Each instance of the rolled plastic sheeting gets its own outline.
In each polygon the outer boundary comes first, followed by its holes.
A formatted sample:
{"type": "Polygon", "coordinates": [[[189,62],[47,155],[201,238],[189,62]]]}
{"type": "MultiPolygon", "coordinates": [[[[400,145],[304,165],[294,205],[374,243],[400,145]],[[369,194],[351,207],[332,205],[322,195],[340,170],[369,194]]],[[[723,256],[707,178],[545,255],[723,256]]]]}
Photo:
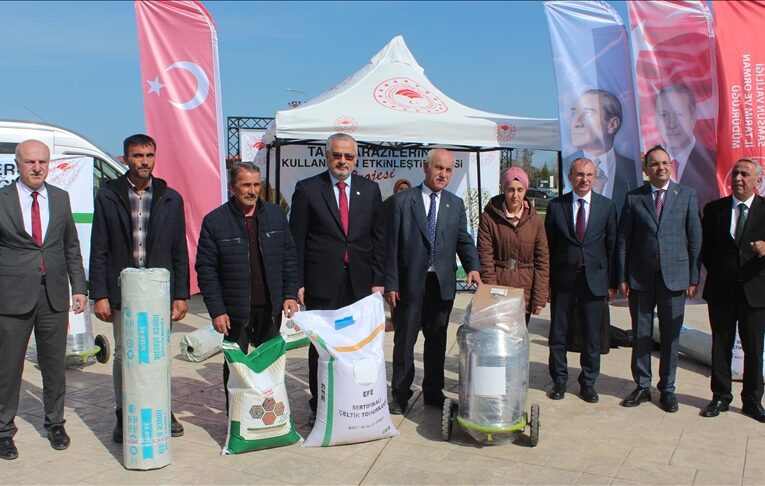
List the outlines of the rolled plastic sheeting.
{"type": "Polygon", "coordinates": [[[170,427],[171,423],[171,370],[169,356],[171,306],[169,289],[170,275],[166,269],[141,269],[127,268],[120,273],[122,300],[122,319],[123,437],[123,459],[125,468],[143,470],[161,468],[171,463],[170,427]]]}
{"type": "Polygon", "coordinates": [[[206,326],[198,329],[183,336],[180,341],[180,349],[181,355],[185,360],[193,362],[201,362],[209,358],[222,351],[222,344],[224,335],[215,330],[212,324],[206,326]]]}

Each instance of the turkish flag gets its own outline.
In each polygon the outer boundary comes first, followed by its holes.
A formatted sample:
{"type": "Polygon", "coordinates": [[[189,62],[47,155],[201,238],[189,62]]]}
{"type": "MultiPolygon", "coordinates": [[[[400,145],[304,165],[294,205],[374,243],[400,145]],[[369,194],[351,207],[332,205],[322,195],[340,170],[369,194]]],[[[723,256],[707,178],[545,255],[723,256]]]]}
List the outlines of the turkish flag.
{"type": "Polygon", "coordinates": [[[191,293],[199,293],[194,266],[198,240],[203,216],[226,200],[225,178],[221,177],[225,170],[222,111],[216,30],[212,18],[199,1],[142,1],[135,1],[141,68],[141,74],[147,134],[157,141],[157,159],[154,175],[163,179],[183,196],[185,205],[186,227],[190,261],[191,293]]]}

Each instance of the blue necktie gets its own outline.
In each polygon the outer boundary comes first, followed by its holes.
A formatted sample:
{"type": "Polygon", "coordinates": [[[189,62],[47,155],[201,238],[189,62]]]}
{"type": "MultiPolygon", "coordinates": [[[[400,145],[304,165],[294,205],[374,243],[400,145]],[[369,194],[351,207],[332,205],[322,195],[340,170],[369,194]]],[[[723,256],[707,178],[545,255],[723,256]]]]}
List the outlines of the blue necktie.
{"type": "Polygon", "coordinates": [[[428,214],[428,218],[429,238],[430,248],[428,268],[430,268],[434,265],[435,257],[436,228],[436,211],[437,197],[436,193],[430,193],[430,206],[428,214]]]}

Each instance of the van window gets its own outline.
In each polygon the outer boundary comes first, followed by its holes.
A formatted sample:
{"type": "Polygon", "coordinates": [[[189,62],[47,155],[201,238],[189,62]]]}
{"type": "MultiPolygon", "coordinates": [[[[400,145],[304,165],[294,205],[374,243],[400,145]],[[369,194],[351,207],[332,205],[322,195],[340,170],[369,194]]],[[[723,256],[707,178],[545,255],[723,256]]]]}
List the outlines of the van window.
{"type": "Polygon", "coordinates": [[[94,158],[94,168],[93,172],[94,182],[93,186],[94,188],[94,198],[98,191],[107,181],[115,179],[121,175],[115,168],[105,161],[99,158],[94,158]]]}
{"type": "Polygon", "coordinates": [[[0,154],[15,154],[16,146],[17,148],[18,143],[12,142],[0,142],[0,154]]]}

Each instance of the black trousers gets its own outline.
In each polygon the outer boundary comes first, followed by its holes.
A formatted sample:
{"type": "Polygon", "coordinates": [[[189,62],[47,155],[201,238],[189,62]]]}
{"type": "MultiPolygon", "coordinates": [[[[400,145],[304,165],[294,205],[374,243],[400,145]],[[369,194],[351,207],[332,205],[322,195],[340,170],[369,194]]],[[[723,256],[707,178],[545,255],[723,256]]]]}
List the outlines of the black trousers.
{"type": "MultiPolygon", "coordinates": [[[[309,289],[306,289],[306,294],[305,298],[306,310],[335,310],[354,303],[356,300],[348,273],[348,268],[346,267],[343,272],[343,276],[337,290],[337,294],[333,298],[327,299],[321,299],[311,298],[309,289]]],[[[318,353],[313,344],[309,346],[308,362],[309,368],[309,387],[311,395],[309,402],[309,406],[312,412],[316,413],[318,394],[318,353]]],[[[371,282],[368,290],[371,291],[371,282]]]]}
{"type": "Polygon", "coordinates": [[[568,377],[566,347],[568,330],[575,305],[581,324],[581,335],[582,348],[580,352],[580,363],[581,371],[577,380],[581,386],[594,386],[600,371],[601,341],[601,336],[605,314],[604,297],[594,295],[589,288],[584,270],[576,273],[574,287],[569,291],[563,292],[553,289],[551,299],[551,322],[548,341],[549,351],[548,369],[550,375],[555,385],[566,384],[568,377]]]}
{"type": "Polygon", "coordinates": [[[394,333],[393,368],[391,383],[393,399],[400,403],[406,403],[413,394],[411,387],[415,375],[414,356],[414,348],[421,328],[425,339],[423,356],[424,368],[424,376],[422,386],[424,396],[435,399],[441,396],[444,385],[444,368],[448,323],[454,300],[442,300],[437,275],[430,271],[426,278],[425,292],[423,300],[414,299],[410,300],[405,297],[399,302],[393,313],[394,333]]]}
{"type": "Polygon", "coordinates": [[[12,438],[17,431],[15,418],[18,408],[25,355],[31,334],[34,330],[37,352],[37,358],[43,378],[43,401],[45,414],[44,425],[47,430],[51,426],[64,424],[64,401],[66,389],[65,376],[65,357],[66,353],[68,312],[57,312],[53,310],[47,296],[45,284],[40,284],[38,301],[32,311],[21,315],[0,315],[0,438],[12,438]]]}
{"type": "MultiPolygon", "coordinates": [[[[231,323],[231,327],[226,338],[229,341],[236,342],[245,354],[247,354],[251,343],[255,348],[279,334],[279,327],[273,318],[272,306],[266,305],[264,306],[254,306],[250,308],[250,317],[249,322],[245,325],[231,323]]],[[[226,412],[229,408],[227,383],[230,375],[229,367],[224,359],[223,368],[223,374],[224,388],[226,400],[226,412]]]]}
{"type": "Polygon", "coordinates": [[[744,354],[744,368],[743,387],[741,395],[742,403],[747,406],[755,406],[760,404],[763,396],[763,341],[765,334],[765,308],[752,308],[747,302],[741,282],[735,284],[735,296],[732,302],[709,302],[708,309],[713,339],[712,350],[712,363],[711,388],[714,399],[729,403],[733,400],[731,370],[732,350],[735,340],[736,323],[737,324],[744,354]]]}

